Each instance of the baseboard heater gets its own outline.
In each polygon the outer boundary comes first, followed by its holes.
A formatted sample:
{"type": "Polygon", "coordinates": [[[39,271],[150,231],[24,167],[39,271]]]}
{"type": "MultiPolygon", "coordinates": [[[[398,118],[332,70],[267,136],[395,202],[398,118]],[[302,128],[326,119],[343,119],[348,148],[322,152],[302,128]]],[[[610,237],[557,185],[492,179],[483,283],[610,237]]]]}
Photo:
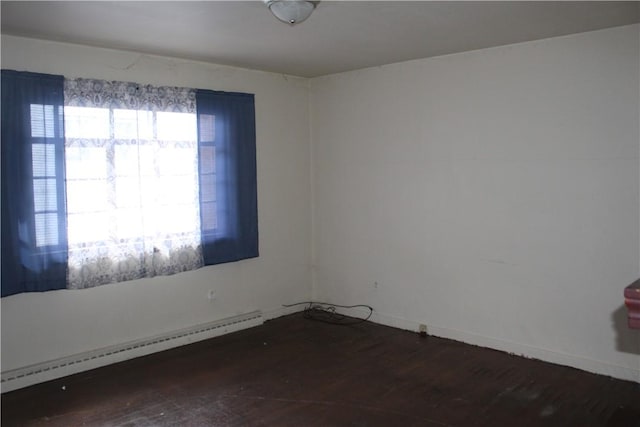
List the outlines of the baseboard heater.
{"type": "Polygon", "coordinates": [[[0,384],[2,393],[96,368],[161,351],[222,335],[228,333],[260,325],[264,322],[262,311],[252,312],[155,336],[68,356],[50,361],[2,372],[0,384]]]}

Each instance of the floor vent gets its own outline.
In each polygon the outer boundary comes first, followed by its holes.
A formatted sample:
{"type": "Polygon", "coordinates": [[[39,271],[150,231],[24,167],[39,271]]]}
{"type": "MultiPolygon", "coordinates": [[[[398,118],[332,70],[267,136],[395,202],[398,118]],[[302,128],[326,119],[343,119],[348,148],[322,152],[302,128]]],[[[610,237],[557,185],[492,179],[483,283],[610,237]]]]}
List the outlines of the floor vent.
{"type": "Polygon", "coordinates": [[[1,392],[6,392],[95,368],[195,342],[262,324],[264,320],[260,310],[245,314],[236,316],[148,338],[90,351],[1,373],[1,392]]]}

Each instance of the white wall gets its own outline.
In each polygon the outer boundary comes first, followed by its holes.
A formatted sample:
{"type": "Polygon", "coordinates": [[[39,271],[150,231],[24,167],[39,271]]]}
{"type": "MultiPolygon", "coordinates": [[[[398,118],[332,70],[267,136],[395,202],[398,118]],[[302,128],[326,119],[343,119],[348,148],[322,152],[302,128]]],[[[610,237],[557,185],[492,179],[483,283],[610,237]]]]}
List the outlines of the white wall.
{"type": "Polygon", "coordinates": [[[314,297],[343,304],[366,303],[375,307],[377,321],[411,329],[424,322],[432,333],[640,382],[640,334],[626,329],[622,289],[640,276],[639,224],[639,29],[636,25],[348,72],[311,80],[314,271],[314,297]]]}
{"type": "Polygon", "coordinates": [[[300,78],[168,58],[21,38],[2,35],[2,68],[66,75],[70,77],[85,77],[254,93],[256,105],[258,196],[260,244],[260,258],[211,267],[177,275],[116,284],[78,291],[59,291],[36,294],[23,294],[2,298],[2,367],[4,371],[85,351],[147,337],[259,309],[276,316],[282,303],[308,299],[311,284],[310,261],[311,245],[309,116],[308,111],[308,81],[300,78]],[[207,299],[208,289],[215,289],[217,297],[212,304],[207,299]]]}

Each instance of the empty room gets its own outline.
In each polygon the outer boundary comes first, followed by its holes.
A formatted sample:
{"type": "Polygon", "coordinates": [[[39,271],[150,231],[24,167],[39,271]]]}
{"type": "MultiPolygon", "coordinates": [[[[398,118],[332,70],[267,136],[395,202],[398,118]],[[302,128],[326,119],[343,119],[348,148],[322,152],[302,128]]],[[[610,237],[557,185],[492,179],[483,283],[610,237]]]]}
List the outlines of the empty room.
{"type": "Polygon", "coordinates": [[[1,422],[6,426],[640,426],[640,2],[329,1],[1,1],[2,142],[1,422]]]}

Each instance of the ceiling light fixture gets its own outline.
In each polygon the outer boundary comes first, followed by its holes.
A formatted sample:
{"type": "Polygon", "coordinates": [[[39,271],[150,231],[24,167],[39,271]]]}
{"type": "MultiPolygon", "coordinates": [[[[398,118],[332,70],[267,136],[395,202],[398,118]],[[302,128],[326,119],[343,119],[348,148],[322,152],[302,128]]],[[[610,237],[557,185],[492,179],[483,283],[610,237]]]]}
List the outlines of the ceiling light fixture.
{"type": "Polygon", "coordinates": [[[282,21],[292,25],[299,23],[307,19],[313,11],[315,7],[315,3],[311,1],[301,0],[264,0],[267,6],[275,17],[282,21]]]}

